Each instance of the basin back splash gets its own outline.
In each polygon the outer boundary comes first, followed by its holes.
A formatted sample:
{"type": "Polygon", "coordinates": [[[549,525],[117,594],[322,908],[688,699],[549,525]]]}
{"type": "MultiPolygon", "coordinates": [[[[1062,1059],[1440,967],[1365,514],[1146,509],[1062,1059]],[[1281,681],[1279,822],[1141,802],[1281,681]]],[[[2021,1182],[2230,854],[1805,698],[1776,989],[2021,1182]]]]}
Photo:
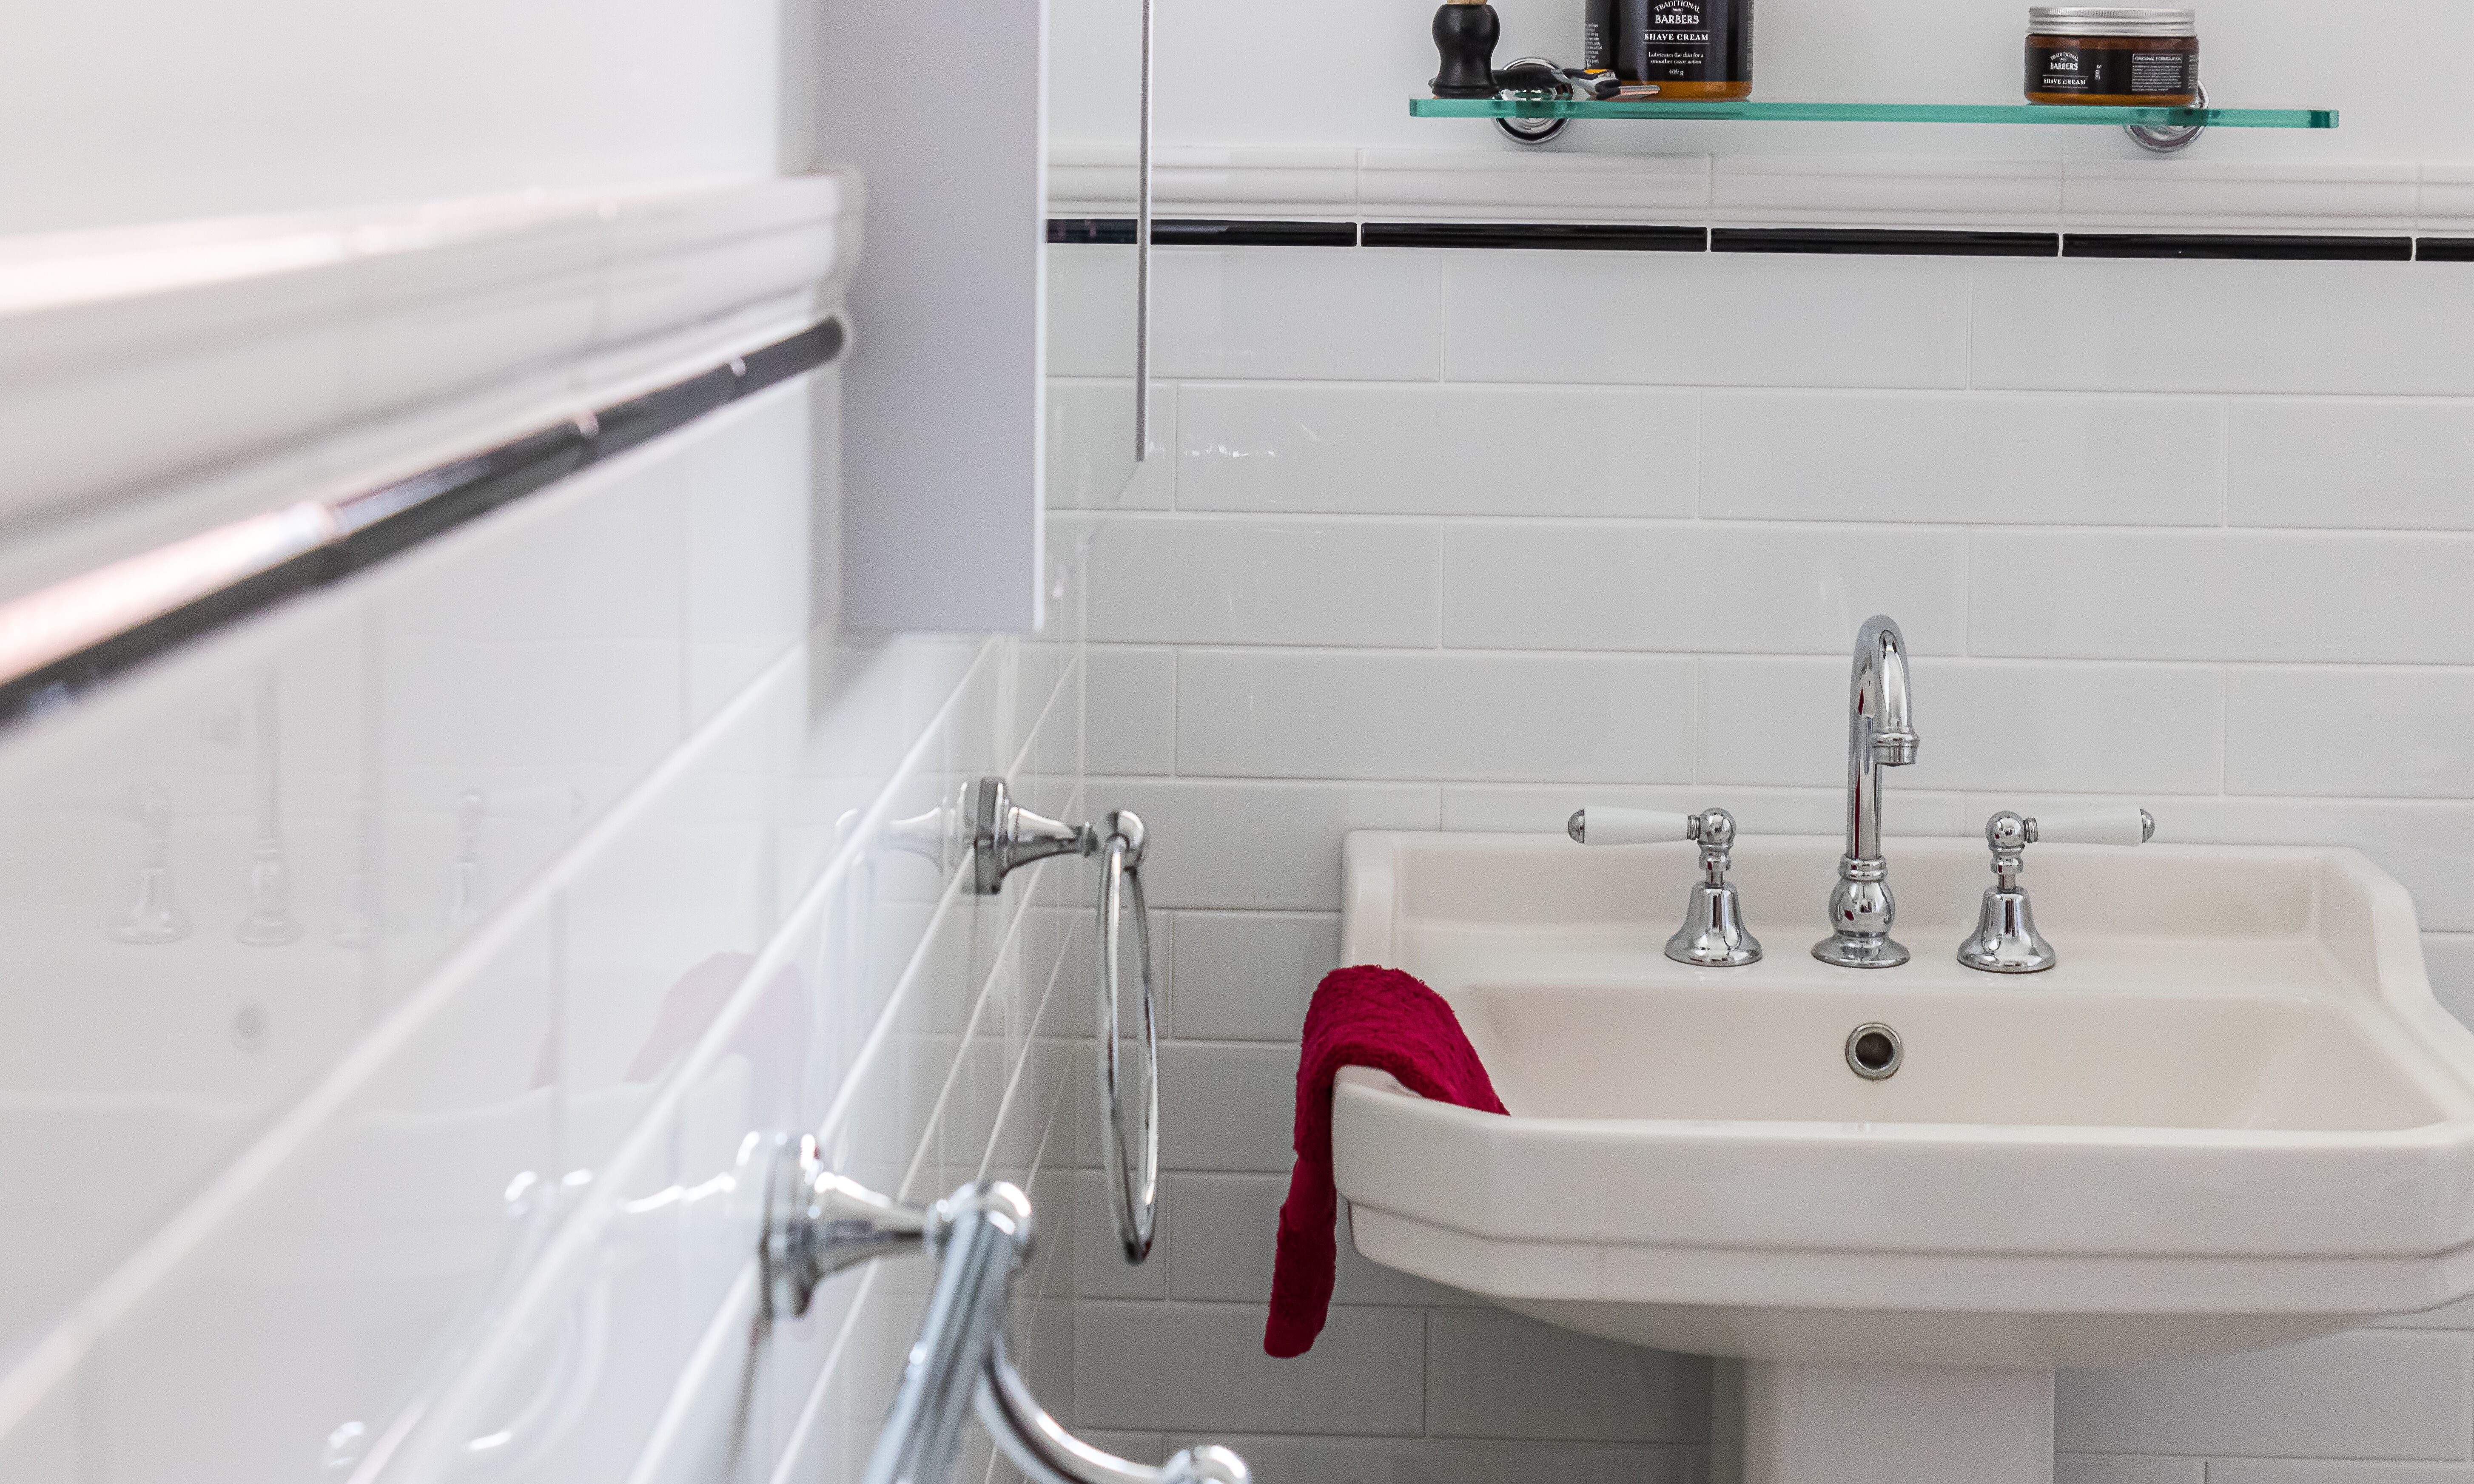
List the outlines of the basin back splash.
{"type": "MultiPolygon", "coordinates": [[[[1164,152],[1163,210],[1198,217],[1359,223],[1358,245],[1166,246],[1158,251],[1155,424],[1167,448],[1091,548],[1089,787],[1152,824],[1152,903],[1173,964],[1164,1058],[1167,1263],[1128,1271],[1084,1258],[1075,1343],[1079,1424],[1129,1452],[1226,1438],[1267,1477],[1702,1479],[1725,1370],[1551,1329],[1344,1255],[1329,1329],[1306,1357],[1272,1362],[1259,1350],[1274,1211],[1285,1186],[1298,1034],[1309,991],[1338,958],[1341,841],[1352,828],[1556,832],[1582,803],[1732,809],[1747,836],[1843,828],[1848,645],[1868,614],[1894,615],[1910,640],[1920,756],[1884,786],[1894,879],[1901,836],[1974,834],[1992,812],[2133,802],[2155,812],[2159,842],[2351,845],[2411,889],[2442,1001],[2474,1015],[2474,626],[2461,595],[2474,564],[2473,269],[2443,261],[2187,261],[1749,251],[1375,246],[1381,222],[1459,221],[2287,232],[2439,234],[2450,171],[2426,165],[2083,161],[2021,164],[1483,153],[1473,132],[1433,155],[1275,144],[1164,152]],[[1952,180],[2036,183],[2005,221],[1952,180]],[[1787,203],[1765,215],[1739,206],[1764,171],[1787,203]],[[1932,216],[1915,180],[1967,207],[1932,216]]],[[[2474,1473],[2474,1312],[2441,1311],[2252,1357],[2059,1378],[2058,1475],[2067,1484],[2319,1484],[2474,1473]]],[[[1820,936],[1822,902],[1744,889],[1747,922],[1780,952],[1820,936]]],[[[1953,953],[1968,899],[1900,904],[1918,955],[1953,953]]],[[[2068,953],[2058,906],[2039,924],[2068,953]]]]}

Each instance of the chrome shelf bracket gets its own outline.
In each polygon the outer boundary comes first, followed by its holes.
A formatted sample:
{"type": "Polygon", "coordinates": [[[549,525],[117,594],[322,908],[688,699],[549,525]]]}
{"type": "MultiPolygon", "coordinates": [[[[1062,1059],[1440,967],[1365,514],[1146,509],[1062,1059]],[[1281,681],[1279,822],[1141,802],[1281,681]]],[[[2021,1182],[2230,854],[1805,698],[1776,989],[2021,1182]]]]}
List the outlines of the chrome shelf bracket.
{"type": "Polygon", "coordinates": [[[938,1270],[890,1407],[860,1484],[946,1484],[967,1418],[974,1413],[1003,1451],[1034,1484],[1251,1484],[1250,1472],[1239,1454],[1213,1445],[1187,1448],[1157,1468],[1116,1457],[1081,1442],[1043,1409],[1005,1352],[1003,1330],[1014,1279],[1036,1246],[1034,1211],[1021,1189],[1007,1182],[976,1182],[927,1208],[906,1206],[824,1168],[815,1138],[779,1139],[769,1178],[762,1252],[769,1314],[777,1319],[806,1313],[817,1285],[832,1274],[876,1258],[923,1251],[938,1259],[938,1270]]]}

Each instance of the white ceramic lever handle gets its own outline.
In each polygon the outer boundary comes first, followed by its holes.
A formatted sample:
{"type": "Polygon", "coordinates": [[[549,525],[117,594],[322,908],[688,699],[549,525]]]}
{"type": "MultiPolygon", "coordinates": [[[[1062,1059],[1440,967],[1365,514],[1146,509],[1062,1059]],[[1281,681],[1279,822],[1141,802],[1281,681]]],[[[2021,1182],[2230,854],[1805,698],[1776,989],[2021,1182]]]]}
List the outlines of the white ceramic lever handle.
{"type": "Polygon", "coordinates": [[[2116,846],[2140,846],[2153,836],[2154,819],[2146,809],[2133,805],[2122,805],[2059,815],[2040,816],[2035,820],[2037,843],[2071,843],[2116,846]]]}
{"type": "Polygon", "coordinates": [[[1577,843],[1589,846],[1615,846],[1676,842],[1690,839],[1690,815],[1633,808],[1591,806],[1574,812],[1567,824],[1567,834],[1577,843]]]}

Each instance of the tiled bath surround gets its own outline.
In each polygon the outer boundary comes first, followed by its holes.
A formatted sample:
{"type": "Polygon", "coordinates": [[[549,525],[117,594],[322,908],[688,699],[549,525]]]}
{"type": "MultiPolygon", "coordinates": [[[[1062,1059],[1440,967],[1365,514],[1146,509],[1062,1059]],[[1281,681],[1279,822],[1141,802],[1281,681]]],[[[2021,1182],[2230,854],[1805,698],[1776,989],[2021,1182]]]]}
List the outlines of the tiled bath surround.
{"type": "Polygon", "coordinates": [[[833,626],[835,371],[777,388],[460,530],[377,571],[210,639],[0,745],[5,898],[58,907],[0,914],[17,1015],[6,1053],[8,1274],[0,1303],[0,1479],[41,1480],[833,1479],[869,1444],[926,1286],[922,1263],[843,1276],[801,1322],[763,1323],[752,1258],[763,1130],[819,1130],[837,1164],[914,1200],[985,1174],[1026,1184],[1047,1227],[1045,1256],[1021,1281],[1015,1347],[1045,1400],[1071,1408],[1071,1124],[1091,937],[1079,862],[1029,872],[998,898],[958,893],[958,863],[892,847],[885,826],[948,802],[962,779],[1004,771],[1033,808],[1078,818],[1082,714],[1079,552],[1072,532],[1052,542],[1051,630],[1020,638],[838,636],[833,626]],[[246,946],[261,767],[272,767],[297,942],[246,946]],[[150,797],[187,934],[144,945],[110,938],[151,855],[150,797]]]}
{"type": "MultiPolygon", "coordinates": [[[[1157,832],[1151,898],[1170,945],[1166,1266],[1122,1274],[1082,1255],[1076,1344],[1079,1420],[1132,1449],[1227,1435],[1260,1469],[1298,1479],[1699,1478],[1707,1466],[1712,1368],[1548,1330],[1346,1257],[1331,1329],[1307,1358],[1272,1362],[1258,1347],[1273,1215],[1289,1163],[1289,1093],[1305,994],[1338,955],[1339,838],[1354,827],[1554,830],[1583,802],[1730,806],[1752,831],[1832,832],[1841,826],[1846,645],[1870,611],[1898,615],[1914,644],[1922,758],[1890,779],[1891,833],[1970,832],[1995,808],[2129,799],[2154,809],[2163,839],[2358,846],[2413,892],[2442,1000],[2474,1014],[2474,627],[2461,596],[2474,571],[2463,309],[2474,271],[2444,263],[2222,263],[1292,248],[1175,249],[1158,263],[1160,423],[1175,446],[1094,539],[1090,602],[1091,790],[1140,810],[1157,832]]],[[[2449,1311],[2225,1362],[2060,1377],[2062,1484],[2463,1484],[2474,1479],[2474,1315],[2449,1311]]],[[[1817,901],[1744,904],[1775,952],[1820,935],[1817,901]]]]}

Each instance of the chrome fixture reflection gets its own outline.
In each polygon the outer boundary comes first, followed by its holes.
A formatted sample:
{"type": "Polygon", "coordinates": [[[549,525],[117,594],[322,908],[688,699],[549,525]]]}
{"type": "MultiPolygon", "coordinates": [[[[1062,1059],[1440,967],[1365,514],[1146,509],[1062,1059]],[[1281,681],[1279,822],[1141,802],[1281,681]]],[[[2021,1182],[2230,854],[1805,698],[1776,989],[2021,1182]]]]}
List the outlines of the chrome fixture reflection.
{"type": "Polygon", "coordinates": [[[114,914],[109,932],[113,941],[134,945],[161,945],[186,938],[192,924],[179,902],[168,859],[172,809],[167,792],[158,785],[148,785],[133,795],[129,808],[145,833],[145,857],[140,867],[132,902],[114,914]]]}
{"type": "Polygon", "coordinates": [[[2153,838],[2154,819],[2146,809],[2126,806],[2060,816],[2042,821],[2005,810],[1992,815],[1984,828],[1997,883],[1984,891],[1977,929],[1957,949],[1960,964],[1986,972],[2021,974],[2044,971],[2054,966],[2058,954],[2035,928],[2031,902],[2020,880],[2026,846],[2042,842],[2138,846],[2153,838]]]}
{"type": "Polygon", "coordinates": [[[1907,647],[1898,623],[1879,614],[1865,623],[1855,645],[1848,717],[1847,845],[1828,908],[1832,933],[1812,947],[1817,960],[1843,967],[1876,969],[1907,963],[1910,951],[1890,937],[1896,908],[1880,849],[1880,769],[1913,763],[1919,741],[1911,718],[1907,647]]]}
{"type": "Polygon", "coordinates": [[[364,948],[377,942],[378,921],[376,812],[368,798],[354,798],[350,806],[352,864],[346,874],[343,908],[327,938],[333,945],[349,948],[364,948]]]}
{"type": "Polygon", "coordinates": [[[480,832],[488,811],[488,800],[480,790],[468,788],[458,796],[455,811],[457,852],[450,873],[448,900],[441,922],[441,932],[451,937],[470,927],[480,916],[481,883],[478,852],[480,832]]]}
{"type": "Polygon", "coordinates": [[[254,737],[254,830],[251,874],[252,911],[233,930],[237,942],[254,946],[280,946],[300,940],[304,929],[290,909],[290,887],[284,844],[280,832],[279,693],[273,674],[261,678],[255,700],[254,737]]]}
{"type": "Polygon", "coordinates": [[[1068,826],[1013,804],[1006,779],[992,776],[979,780],[972,793],[971,822],[973,891],[995,896],[1011,871],[1035,861],[1068,853],[1101,857],[1102,869],[1098,904],[1102,964],[1096,1022],[1099,1104],[1104,1121],[1102,1145],[1112,1223],[1128,1263],[1140,1264],[1149,1256],[1155,1230],[1158,1173],[1158,1049],[1152,948],[1140,868],[1147,853],[1147,833],[1140,818],[1130,811],[1112,811],[1098,825],[1068,826]],[[1124,976],[1121,942],[1129,906],[1136,937],[1141,979],[1140,1035],[1144,1061],[1135,1151],[1128,1151],[1119,1049],[1124,976]]]}
{"type": "Polygon", "coordinates": [[[768,1185],[764,1257],[769,1312],[777,1317],[805,1313],[817,1284],[835,1272],[879,1257],[923,1251],[937,1258],[938,1270],[884,1426],[861,1476],[861,1484],[945,1484],[972,1411],[1010,1461],[1037,1484],[1250,1484],[1249,1471],[1240,1456],[1216,1445],[1187,1448],[1157,1469],[1109,1455],[1078,1440],[1041,1407],[1006,1354],[1002,1333],[1013,1278],[1034,1250],[1033,1210],[1021,1189],[1006,1182],[974,1182],[926,1209],[905,1206],[825,1169],[813,1137],[779,1145],[768,1185]]]}
{"type": "Polygon", "coordinates": [[[1730,811],[1714,807],[1688,815],[1601,806],[1577,810],[1567,821],[1566,835],[1584,846],[1612,846],[1689,841],[1700,845],[1704,880],[1690,887],[1684,923],[1663,946],[1667,958],[1703,967],[1740,967],[1759,961],[1763,947],[1745,925],[1735,886],[1726,880],[1736,826],[1730,811]]]}

